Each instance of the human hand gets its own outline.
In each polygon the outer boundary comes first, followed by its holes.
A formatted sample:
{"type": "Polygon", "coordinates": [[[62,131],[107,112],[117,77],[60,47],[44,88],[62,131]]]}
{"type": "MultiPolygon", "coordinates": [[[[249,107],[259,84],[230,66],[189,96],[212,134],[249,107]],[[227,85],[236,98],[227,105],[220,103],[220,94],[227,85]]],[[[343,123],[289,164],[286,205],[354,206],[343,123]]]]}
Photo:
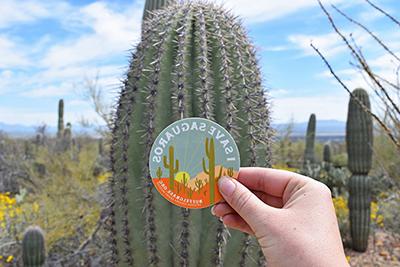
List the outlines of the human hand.
{"type": "Polygon", "coordinates": [[[335,212],[329,188],[323,184],[311,178],[287,171],[262,168],[241,168],[237,180],[226,177],[220,178],[218,184],[221,193],[226,202],[217,203],[212,209],[213,215],[221,218],[226,226],[251,234],[256,236],[266,258],[269,266],[280,266],[285,267],[300,266],[317,266],[330,267],[349,266],[345,257],[335,212]]]}

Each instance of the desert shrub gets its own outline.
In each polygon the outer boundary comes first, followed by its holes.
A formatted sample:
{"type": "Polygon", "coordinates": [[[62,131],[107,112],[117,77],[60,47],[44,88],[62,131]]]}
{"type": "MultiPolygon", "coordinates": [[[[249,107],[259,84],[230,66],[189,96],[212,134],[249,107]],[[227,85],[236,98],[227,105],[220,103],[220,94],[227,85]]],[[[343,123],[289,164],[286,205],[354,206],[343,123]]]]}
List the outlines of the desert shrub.
{"type": "Polygon", "coordinates": [[[387,230],[391,232],[400,233],[400,223],[399,225],[400,217],[400,193],[398,189],[390,192],[386,192],[378,194],[379,205],[378,216],[381,216],[379,220],[382,220],[381,225],[387,230]]]}
{"type": "Polygon", "coordinates": [[[42,146],[35,150],[34,159],[26,162],[29,177],[29,181],[23,181],[20,186],[24,188],[20,193],[14,196],[10,194],[0,196],[0,244],[10,243],[10,246],[5,247],[0,252],[3,257],[12,255],[17,262],[20,255],[18,243],[25,228],[30,225],[38,225],[45,231],[47,248],[50,258],[57,259],[64,258],[68,260],[68,255],[76,250],[82,243],[88,239],[98,224],[102,207],[100,199],[104,197],[104,187],[99,187],[109,176],[109,172],[101,172],[96,176],[92,174],[96,165],[98,149],[95,143],[87,142],[80,147],[79,151],[66,151],[62,153],[54,153],[51,147],[42,146]],[[44,166],[46,170],[44,174],[37,169],[38,164],[44,166]]]}
{"type": "MultiPolygon", "coordinates": [[[[342,195],[332,198],[336,213],[336,218],[337,216],[340,231],[343,242],[346,244],[350,241],[350,224],[349,219],[348,198],[342,195]]],[[[385,213],[385,203],[381,202],[371,201],[371,212],[370,216],[371,220],[371,226],[372,230],[376,229],[380,229],[384,228],[389,218],[385,213]]],[[[397,208],[399,208],[399,204],[397,204],[397,208]]]]}
{"type": "Polygon", "coordinates": [[[308,163],[304,165],[300,172],[301,174],[315,179],[323,183],[329,187],[334,197],[337,196],[342,195],[347,193],[347,185],[348,179],[350,175],[349,171],[345,168],[336,168],[330,163],[323,162],[319,163],[312,164],[308,163]]]}

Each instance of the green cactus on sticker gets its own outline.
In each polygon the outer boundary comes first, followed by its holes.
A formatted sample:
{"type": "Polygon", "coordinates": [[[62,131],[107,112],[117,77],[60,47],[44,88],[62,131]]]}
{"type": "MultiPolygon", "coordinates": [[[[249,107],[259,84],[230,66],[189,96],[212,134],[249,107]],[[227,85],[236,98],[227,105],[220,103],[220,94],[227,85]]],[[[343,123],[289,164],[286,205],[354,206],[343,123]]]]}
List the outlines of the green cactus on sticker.
{"type": "Polygon", "coordinates": [[[174,190],[174,185],[175,175],[178,173],[179,169],[179,160],[175,159],[174,151],[174,147],[170,145],[169,149],[169,153],[168,158],[164,154],[163,159],[164,167],[168,169],[169,171],[169,187],[173,192],[174,190]]]}
{"type": "Polygon", "coordinates": [[[210,197],[210,205],[214,204],[215,196],[215,190],[214,186],[216,182],[222,175],[222,170],[223,168],[221,167],[218,175],[216,177],[215,170],[215,153],[214,138],[210,138],[210,139],[206,138],[205,143],[205,152],[209,162],[208,169],[206,166],[206,162],[204,158],[203,158],[202,162],[203,170],[209,177],[210,197]]]}
{"type": "Polygon", "coordinates": [[[234,173],[234,171],[232,167],[231,167],[227,169],[226,174],[227,176],[232,177],[233,177],[234,173]]]}
{"type": "Polygon", "coordinates": [[[158,167],[156,172],[157,178],[161,179],[162,177],[163,172],[162,171],[161,167],[158,167]]]}

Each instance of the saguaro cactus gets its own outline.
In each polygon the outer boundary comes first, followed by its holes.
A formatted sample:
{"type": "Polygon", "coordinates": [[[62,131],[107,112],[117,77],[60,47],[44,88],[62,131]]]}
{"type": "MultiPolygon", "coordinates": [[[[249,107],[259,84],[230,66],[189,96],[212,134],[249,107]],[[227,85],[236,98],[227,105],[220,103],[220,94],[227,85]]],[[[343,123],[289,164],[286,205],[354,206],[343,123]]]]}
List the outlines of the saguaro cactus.
{"type": "Polygon", "coordinates": [[[331,151],[330,146],[329,144],[325,144],[323,150],[323,161],[327,163],[331,163],[331,151]]]}
{"type": "Polygon", "coordinates": [[[366,91],[362,89],[356,89],[353,92],[349,102],[347,123],[346,130],[346,137],[348,157],[348,167],[352,174],[349,183],[349,197],[350,223],[352,242],[352,246],[354,250],[363,252],[367,250],[370,223],[370,204],[371,200],[370,191],[370,184],[368,174],[371,168],[372,160],[373,129],[372,124],[372,118],[365,110],[365,108],[370,108],[370,104],[369,97],[366,91]]]}
{"type": "Polygon", "coordinates": [[[163,159],[164,167],[168,169],[169,171],[169,187],[173,192],[174,188],[174,184],[175,176],[179,170],[179,159],[175,160],[174,155],[174,148],[175,147],[171,146],[169,148],[169,154],[168,158],[165,156],[163,156],[163,159]]]}
{"type": "Polygon", "coordinates": [[[304,164],[310,163],[314,163],[315,161],[315,154],[314,150],[315,144],[316,121],[316,118],[315,114],[311,114],[308,124],[307,128],[306,137],[305,149],[304,158],[304,164]]]}
{"type": "Polygon", "coordinates": [[[203,157],[202,162],[203,171],[209,176],[210,198],[210,204],[214,204],[215,196],[215,192],[214,188],[215,186],[215,182],[221,177],[222,173],[222,166],[220,167],[220,171],[218,175],[216,177],[215,169],[216,165],[215,164],[215,155],[214,138],[210,138],[210,140],[206,137],[205,144],[205,152],[208,159],[209,164],[207,169],[206,165],[206,161],[203,157]]]}
{"type": "Polygon", "coordinates": [[[187,2],[154,12],[152,19],[145,20],[141,40],[136,49],[119,99],[114,124],[111,156],[113,175],[110,184],[111,235],[112,252],[110,260],[118,266],[262,266],[265,262],[255,239],[234,230],[229,235],[224,225],[210,214],[209,209],[197,210],[182,209],[172,205],[154,190],[148,167],[148,157],[155,138],[166,126],[179,119],[189,117],[203,117],[217,122],[230,132],[237,143],[241,156],[241,166],[255,166],[257,161],[270,167],[270,139],[269,110],[253,47],[246,36],[245,31],[234,16],[213,4],[187,2]]]}
{"type": "Polygon", "coordinates": [[[63,143],[63,150],[65,151],[71,149],[72,145],[72,124],[68,122],[66,125],[66,128],[64,129],[63,136],[62,145],[63,143]]]}
{"type": "Polygon", "coordinates": [[[45,261],[45,243],[43,231],[39,227],[35,226],[27,228],[23,236],[22,245],[22,249],[23,267],[40,267],[44,265],[45,261]]]}
{"type": "Polygon", "coordinates": [[[170,6],[176,3],[178,1],[174,0],[146,0],[143,15],[143,21],[151,17],[152,12],[165,7],[170,6]]]}
{"type": "Polygon", "coordinates": [[[64,124],[64,103],[63,99],[60,99],[58,105],[58,126],[57,137],[61,138],[62,136],[63,138],[64,124]]]}

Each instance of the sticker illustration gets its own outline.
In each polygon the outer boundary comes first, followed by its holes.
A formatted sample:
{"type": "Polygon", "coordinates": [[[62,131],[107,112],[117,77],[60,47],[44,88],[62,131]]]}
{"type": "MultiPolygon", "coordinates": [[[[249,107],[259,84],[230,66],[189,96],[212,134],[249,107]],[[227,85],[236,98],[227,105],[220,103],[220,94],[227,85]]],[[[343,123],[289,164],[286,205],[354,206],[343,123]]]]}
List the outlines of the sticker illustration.
{"type": "Polygon", "coordinates": [[[187,118],[173,123],[163,130],[156,139],[151,150],[149,164],[152,181],[159,193],[170,202],[181,207],[197,209],[209,207],[222,200],[217,184],[219,178],[223,176],[237,177],[240,165],[240,158],[238,149],[234,140],[230,134],[222,127],[213,121],[201,118],[187,118]]]}

